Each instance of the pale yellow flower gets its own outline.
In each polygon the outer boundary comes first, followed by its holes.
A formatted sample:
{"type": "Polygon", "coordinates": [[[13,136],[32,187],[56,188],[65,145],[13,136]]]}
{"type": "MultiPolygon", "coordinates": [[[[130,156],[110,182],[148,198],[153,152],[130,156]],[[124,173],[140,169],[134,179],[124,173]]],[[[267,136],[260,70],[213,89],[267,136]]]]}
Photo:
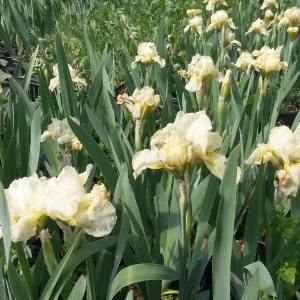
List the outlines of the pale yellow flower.
{"type": "Polygon", "coordinates": [[[189,25],[188,25],[184,28],[184,32],[186,32],[190,29],[191,29],[198,32],[199,35],[202,35],[202,32],[203,20],[202,16],[195,16],[194,18],[190,19],[189,20],[189,25]]]}
{"type": "Polygon", "coordinates": [[[291,39],[293,40],[297,33],[299,29],[299,27],[289,27],[287,30],[288,34],[289,34],[291,39]]]}
{"type": "Polygon", "coordinates": [[[267,11],[266,9],[265,16],[265,21],[267,21],[274,18],[275,16],[273,12],[269,9],[267,11]]]}
{"type": "Polygon", "coordinates": [[[300,8],[294,7],[293,8],[287,9],[284,13],[284,17],[282,18],[281,19],[278,25],[278,27],[282,27],[286,26],[291,27],[296,27],[300,26],[300,8]]]}
{"type": "Polygon", "coordinates": [[[231,18],[229,18],[227,13],[223,10],[219,10],[221,11],[218,11],[214,14],[211,17],[211,22],[207,28],[207,31],[209,31],[216,28],[221,29],[227,24],[233,29],[237,29],[236,28],[231,18]]]}
{"type": "MultiPolygon", "coordinates": [[[[57,141],[58,144],[70,144],[72,149],[77,149],[81,150],[82,146],[81,144],[71,129],[66,118],[62,120],[59,120],[55,118],[51,118],[52,124],[49,125],[47,130],[42,134],[41,139],[42,142],[49,137],[57,141]]],[[[78,125],[80,125],[79,120],[73,117],[69,117],[78,125]]]]}
{"type": "Polygon", "coordinates": [[[225,28],[224,36],[224,40],[221,40],[222,43],[225,48],[232,45],[233,44],[235,44],[241,47],[241,43],[239,41],[235,40],[235,35],[228,27],[226,30],[225,28]]]}
{"type": "Polygon", "coordinates": [[[35,174],[32,176],[14,180],[9,187],[5,191],[11,223],[11,236],[13,242],[24,241],[36,234],[37,224],[41,216],[49,216],[52,220],[63,221],[73,226],[82,227],[87,233],[97,237],[101,237],[110,233],[116,222],[116,214],[115,209],[109,201],[109,195],[104,186],[95,185],[90,193],[86,194],[84,187],[93,165],[88,165],[86,172],[79,174],[73,167],[65,167],[57,178],[48,179],[44,177],[40,178],[35,174]]]}
{"type": "Polygon", "coordinates": [[[288,68],[288,64],[284,61],[281,61],[280,56],[282,48],[282,46],[276,48],[276,49],[268,47],[269,46],[264,46],[261,50],[257,50],[253,51],[252,56],[257,58],[253,58],[246,61],[249,63],[264,77],[268,76],[270,73],[284,69],[284,70],[288,68]]]}
{"type": "Polygon", "coordinates": [[[147,149],[139,152],[134,155],[132,162],[135,179],[145,168],[158,169],[162,168],[173,175],[177,179],[184,179],[184,174],[188,166],[193,167],[203,161],[214,175],[222,179],[227,160],[226,157],[214,151],[221,147],[222,139],[218,133],[211,132],[212,127],[211,122],[207,115],[202,111],[195,113],[184,113],[181,111],[178,113],[174,123],[170,123],[164,128],[158,131],[152,136],[150,144],[151,150],[147,149]]]}
{"type": "MultiPolygon", "coordinates": [[[[55,77],[50,80],[50,84],[49,88],[52,92],[59,84],[59,81],[58,66],[56,63],[53,67],[53,74],[55,77]]],[[[81,85],[87,86],[87,84],[85,80],[77,76],[77,71],[74,69],[69,65],[68,66],[72,81],[76,83],[83,84],[81,85]]]]}
{"type": "Polygon", "coordinates": [[[160,105],[160,99],[159,95],[154,95],[154,90],[150,87],[146,86],[141,89],[136,89],[131,97],[126,94],[123,95],[122,100],[122,101],[128,109],[131,114],[132,114],[132,118],[135,120],[140,120],[141,122],[150,114],[160,105]]]}
{"type": "Polygon", "coordinates": [[[269,33],[267,29],[265,28],[266,26],[265,22],[263,20],[259,19],[255,20],[257,21],[252,22],[250,27],[248,31],[247,30],[246,35],[253,31],[254,31],[258,34],[260,33],[264,35],[269,35],[269,33]]]}
{"type": "Polygon", "coordinates": [[[263,9],[267,7],[269,7],[276,6],[274,7],[278,8],[278,2],[277,4],[276,0],[264,0],[263,5],[262,4],[261,9],[263,9]]]}
{"type": "Polygon", "coordinates": [[[288,127],[284,126],[277,127],[272,130],[269,137],[269,142],[266,144],[259,144],[258,146],[245,162],[247,164],[251,165],[265,163],[269,161],[271,162],[276,170],[275,177],[275,181],[276,193],[279,194],[282,192],[286,195],[296,196],[298,192],[300,181],[300,125],[299,125],[293,133],[288,127]]]}
{"type": "Polygon", "coordinates": [[[165,60],[159,57],[155,44],[151,42],[142,42],[144,43],[140,43],[138,47],[138,54],[135,58],[135,60],[131,65],[132,68],[135,68],[137,62],[139,62],[139,61],[147,66],[151,64],[154,60],[155,61],[163,68],[165,65],[165,60]]]}
{"type": "Polygon", "coordinates": [[[206,10],[210,11],[215,9],[215,6],[219,3],[223,4],[223,5],[227,6],[227,4],[225,0],[205,0],[204,3],[208,3],[206,7],[206,10]]]}
{"type": "Polygon", "coordinates": [[[213,76],[218,82],[222,82],[223,78],[223,74],[221,73],[216,69],[215,69],[213,61],[211,57],[207,56],[201,56],[200,54],[196,54],[192,59],[191,63],[188,66],[187,76],[190,78],[189,82],[185,87],[188,91],[193,92],[200,91],[207,80],[209,79],[210,80],[213,76]]]}
{"type": "Polygon", "coordinates": [[[245,71],[247,71],[251,65],[250,61],[252,60],[252,54],[248,52],[242,52],[239,57],[235,65],[237,66],[235,67],[241,68],[245,71]]]}
{"type": "Polygon", "coordinates": [[[188,14],[189,19],[192,19],[197,16],[201,15],[202,11],[199,9],[188,9],[187,12],[187,16],[188,14]]]}

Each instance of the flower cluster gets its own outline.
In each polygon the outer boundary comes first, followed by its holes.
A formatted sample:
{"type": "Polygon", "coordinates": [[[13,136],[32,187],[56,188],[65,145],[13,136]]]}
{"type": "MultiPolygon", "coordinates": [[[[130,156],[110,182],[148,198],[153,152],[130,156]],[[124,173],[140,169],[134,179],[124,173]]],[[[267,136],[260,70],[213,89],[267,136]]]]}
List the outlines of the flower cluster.
{"type": "Polygon", "coordinates": [[[289,34],[292,40],[293,40],[299,29],[300,23],[300,8],[294,7],[289,9],[288,9],[284,12],[283,16],[279,22],[278,25],[279,29],[281,27],[288,27],[287,31],[289,34]]]}
{"type": "Polygon", "coordinates": [[[261,75],[264,78],[271,74],[272,72],[279,71],[283,69],[287,69],[288,65],[285,61],[281,61],[280,54],[281,56],[282,46],[275,49],[267,46],[263,46],[259,51],[255,49],[252,53],[251,58],[248,53],[241,55],[237,63],[238,67],[246,68],[248,64],[252,65],[261,75]]]}
{"type": "Polygon", "coordinates": [[[101,237],[110,233],[116,222],[116,214],[115,209],[109,200],[111,194],[106,189],[104,185],[95,185],[90,193],[85,193],[84,185],[88,178],[93,165],[88,165],[86,171],[80,174],[72,167],[65,167],[57,178],[48,179],[44,177],[40,178],[35,174],[30,177],[25,177],[20,179],[14,180],[5,192],[11,221],[11,236],[13,242],[24,241],[36,234],[37,226],[39,219],[43,216],[49,216],[51,219],[63,221],[72,226],[82,227],[85,232],[96,237],[101,237]]]}

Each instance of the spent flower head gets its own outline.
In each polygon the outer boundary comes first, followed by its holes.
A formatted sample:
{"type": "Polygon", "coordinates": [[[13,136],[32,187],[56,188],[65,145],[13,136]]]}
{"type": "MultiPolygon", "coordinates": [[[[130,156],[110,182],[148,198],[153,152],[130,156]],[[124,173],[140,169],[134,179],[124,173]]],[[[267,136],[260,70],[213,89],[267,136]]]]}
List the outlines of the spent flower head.
{"type": "Polygon", "coordinates": [[[135,68],[137,62],[140,62],[148,66],[154,61],[158,63],[162,68],[165,66],[165,60],[161,58],[158,54],[155,44],[151,42],[144,42],[139,44],[138,49],[138,54],[135,58],[135,60],[131,65],[132,68],[135,68]]]}
{"type": "MultiPolygon", "coordinates": [[[[58,66],[56,63],[53,67],[53,71],[54,79],[53,77],[50,81],[49,89],[52,91],[59,85],[59,79],[58,66]]],[[[83,79],[77,76],[77,74],[78,72],[69,65],[68,66],[71,77],[71,80],[76,83],[83,84],[81,85],[87,86],[85,79],[83,79]]]]}

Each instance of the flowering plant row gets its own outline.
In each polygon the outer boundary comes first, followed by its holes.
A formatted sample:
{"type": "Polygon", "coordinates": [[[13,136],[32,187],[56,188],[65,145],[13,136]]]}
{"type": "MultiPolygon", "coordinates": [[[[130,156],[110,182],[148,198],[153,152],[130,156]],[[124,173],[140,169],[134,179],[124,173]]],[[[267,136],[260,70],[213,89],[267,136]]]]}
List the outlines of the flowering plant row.
{"type": "Polygon", "coordinates": [[[174,55],[172,42],[167,43],[164,17],[160,25],[156,42],[140,42],[134,60],[127,54],[123,65],[126,76],[126,92],[116,95],[114,91],[114,61],[107,53],[98,59],[86,34],[86,42],[90,56],[91,84],[76,71],[66,56],[60,35],[56,36],[55,52],[56,62],[51,76],[40,67],[39,73],[40,97],[35,103],[30,100],[28,90],[38,50],[34,52],[22,85],[17,80],[19,70],[2,78],[10,83],[9,94],[4,97],[1,106],[5,113],[0,149],[1,170],[0,213],[2,244],[0,292],[6,299],[134,299],[132,285],[144,299],[259,299],[287,299],[300,296],[300,262],[299,247],[300,221],[299,112],[290,128],[277,122],[280,108],[299,84],[299,61],[298,29],[300,25],[300,2],[285,8],[274,0],[266,0],[259,4],[252,2],[244,13],[241,4],[227,9],[227,1],[207,0],[205,6],[210,17],[206,18],[201,9],[187,7],[187,18],[180,25],[185,55],[174,55]]]}

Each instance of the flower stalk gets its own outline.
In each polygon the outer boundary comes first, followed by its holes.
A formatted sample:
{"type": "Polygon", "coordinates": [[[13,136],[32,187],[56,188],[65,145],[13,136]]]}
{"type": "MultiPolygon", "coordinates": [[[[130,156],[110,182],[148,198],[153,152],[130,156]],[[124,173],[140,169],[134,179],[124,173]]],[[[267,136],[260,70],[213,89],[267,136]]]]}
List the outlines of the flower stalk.
{"type": "Polygon", "coordinates": [[[135,146],[136,152],[141,151],[142,149],[142,136],[145,124],[145,120],[144,120],[141,122],[138,118],[135,123],[135,146]]]}
{"type": "Polygon", "coordinates": [[[192,217],[192,210],[189,192],[190,191],[190,187],[188,182],[186,181],[178,181],[180,195],[179,204],[181,216],[181,242],[185,255],[187,255],[188,249],[188,245],[191,231],[192,217]]]}

